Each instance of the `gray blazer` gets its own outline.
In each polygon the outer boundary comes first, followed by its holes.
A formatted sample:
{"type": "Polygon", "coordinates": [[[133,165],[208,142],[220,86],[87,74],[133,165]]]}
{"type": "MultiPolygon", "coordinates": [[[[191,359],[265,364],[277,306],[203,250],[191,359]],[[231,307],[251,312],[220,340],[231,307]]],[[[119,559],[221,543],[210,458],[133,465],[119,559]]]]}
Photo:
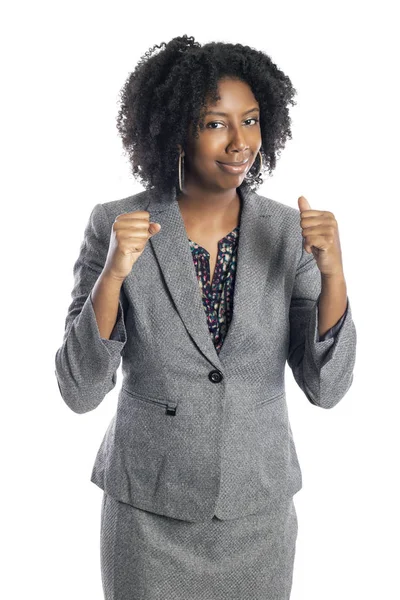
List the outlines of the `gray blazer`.
{"type": "Polygon", "coordinates": [[[232,320],[219,355],[212,342],[187,236],[174,189],[169,195],[147,190],[124,199],[94,205],[74,269],[75,281],[62,344],[55,356],[55,372],[63,400],[76,414],[94,410],[117,383],[116,373],[122,359],[123,378],[116,412],[105,434],[94,463],[91,481],[116,499],[148,511],[193,522],[211,519],[214,514],[223,519],[231,519],[264,510],[295,494],[302,486],[302,477],[288,416],[284,378],[286,360],[306,397],[315,407],[332,408],[342,399],[352,384],[356,353],[356,333],[349,300],[343,322],[336,336],[320,342],[318,334],[318,301],[322,282],[314,256],[304,251],[299,210],[254,193],[245,182],[239,189],[242,202],[232,320]],[[161,224],[161,231],[152,237],[122,285],[117,320],[110,339],[100,338],[90,293],[105,264],[112,225],[117,214],[147,209],[151,220],[161,224]]]}

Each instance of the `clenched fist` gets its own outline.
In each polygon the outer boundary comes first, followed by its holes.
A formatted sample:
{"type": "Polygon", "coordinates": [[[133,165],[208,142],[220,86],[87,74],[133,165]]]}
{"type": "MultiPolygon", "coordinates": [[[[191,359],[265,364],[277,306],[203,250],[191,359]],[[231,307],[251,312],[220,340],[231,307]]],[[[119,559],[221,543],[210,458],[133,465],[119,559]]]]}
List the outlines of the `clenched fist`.
{"type": "Polygon", "coordinates": [[[114,222],[111,233],[108,252],[103,271],[114,278],[123,281],[129,274],[134,264],[138,259],[142,253],[147,243],[148,239],[160,231],[161,227],[160,223],[154,223],[149,221],[150,215],[148,211],[132,211],[134,212],[124,213],[117,216],[114,222]]]}

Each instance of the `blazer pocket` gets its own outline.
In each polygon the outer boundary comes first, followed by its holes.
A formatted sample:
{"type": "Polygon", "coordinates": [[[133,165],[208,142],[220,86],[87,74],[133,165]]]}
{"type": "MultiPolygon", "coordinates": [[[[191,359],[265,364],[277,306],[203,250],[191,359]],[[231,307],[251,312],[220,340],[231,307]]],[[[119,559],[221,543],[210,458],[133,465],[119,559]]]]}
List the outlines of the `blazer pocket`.
{"type": "Polygon", "coordinates": [[[284,399],[286,398],[286,394],[287,393],[283,392],[271,398],[263,399],[263,400],[256,403],[256,407],[258,407],[278,401],[280,399],[284,399]]]}
{"type": "Polygon", "coordinates": [[[157,407],[158,409],[162,408],[165,410],[166,414],[174,416],[176,413],[177,403],[176,401],[161,399],[140,395],[127,389],[125,386],[122,386],[122,390],[129,396],[138,401],[154,407],[157,407]]]}

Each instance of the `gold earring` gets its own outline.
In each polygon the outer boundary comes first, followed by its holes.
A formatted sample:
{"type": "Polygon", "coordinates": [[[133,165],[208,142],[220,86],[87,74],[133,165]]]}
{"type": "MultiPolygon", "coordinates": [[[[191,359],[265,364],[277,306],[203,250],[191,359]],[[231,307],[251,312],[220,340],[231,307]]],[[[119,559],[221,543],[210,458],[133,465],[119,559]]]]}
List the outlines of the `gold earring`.
{"type": "Polygon", "coordinates": [[[183,192],[184,178],[184,168],[182,169],[181,163],[181,159],[184,160],[184,153],[182,150],[179,155],[178,162],[179,183],[180,191],[183,192]],[[183,174],[183,178],[182,176],[183,174]]]}
{"type": "Polygon", "coordinates": [[[250,175],[250,177],[247,173],[246,178],[246,179],[253,180],[257,178],[260,174],[262,170],[262,166],[263,164],[262,157],[260,149],[258,153],[258,154],[260,158],[260,165],[259,170],[256,175],[250,175]]]}

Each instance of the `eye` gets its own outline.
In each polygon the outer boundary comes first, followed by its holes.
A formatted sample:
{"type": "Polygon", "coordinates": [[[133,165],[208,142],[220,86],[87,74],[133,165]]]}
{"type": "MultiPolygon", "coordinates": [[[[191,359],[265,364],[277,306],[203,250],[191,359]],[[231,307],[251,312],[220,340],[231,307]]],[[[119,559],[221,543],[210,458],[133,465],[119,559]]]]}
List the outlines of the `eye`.
{"type": "MultiPolygon", "coordinates": [[[[214,125],[222,125],[223,127],[223,124],[219,122],[209,122],[206,127],[212,129],[217,129],[217,127],[211,127],[214,125]]],[[[248,118],[250,119],[246,119],[245,123],[247,123],[248,121],[252,121],[256,122],[254,124],[258,123],[260,119],[256,118],[248,118]]]]}
{"type": "Polygon", "coordinates": [[[207,128],[214,129],[216,129],[216,127],[209,127],[212,125],[222,125],[222,123],[216,122],[211,122],[207,124],[207,128]]]}
{"type": "Polygon", "coordinates": [[[245,121],[254,121],[256,123],[260,122],[259,121],[259,119],[257,118],[250,118],[245,121]]]}

